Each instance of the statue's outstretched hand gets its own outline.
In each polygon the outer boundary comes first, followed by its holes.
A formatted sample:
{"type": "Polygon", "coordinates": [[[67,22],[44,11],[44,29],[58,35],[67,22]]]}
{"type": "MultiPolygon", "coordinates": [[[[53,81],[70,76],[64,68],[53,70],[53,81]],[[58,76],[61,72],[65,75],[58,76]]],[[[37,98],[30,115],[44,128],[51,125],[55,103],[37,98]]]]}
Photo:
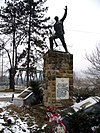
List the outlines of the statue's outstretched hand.
{"type": "Polygon", "coordinates": [[[67,10],[67,6],[65,6],[65,10],[67,10]]]}

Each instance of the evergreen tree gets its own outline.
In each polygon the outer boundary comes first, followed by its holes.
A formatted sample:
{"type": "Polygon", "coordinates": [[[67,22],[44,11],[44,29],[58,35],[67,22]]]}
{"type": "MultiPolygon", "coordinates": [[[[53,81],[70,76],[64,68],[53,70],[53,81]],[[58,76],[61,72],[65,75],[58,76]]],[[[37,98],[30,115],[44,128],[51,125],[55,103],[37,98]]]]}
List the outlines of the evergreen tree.
{"type": "Polygon", "coordinates": [[[24,16],[25,17],[24,26],[23,32],[24,32],[27,39],[27,43],[28,45],[26,51],[27,51],[27,55],[26,62],[25,61],[24,65],[27,65],[27,84],[28,86],[29,76],[29,72],[30,72],[29,68],[33,66],[33,68],[35,63],[39,58],[40,60],[41,54],[42,56],[44,51],[46,47],[46,46],[45,42],[44,42],[47,35],[47,30],[45,30],[49,27],[45,25],[45,21],[46,23],[48,19],[49,21],[49,18],[44,18],[44,12],[47,11],[48,8],[46,8],[42,7],[45,1],[43,0],[34,1],[32,0],[24,0],[23,3],[24,5],[22,11],[23,9],[24,15],[22,15],[22,20],[24,16]]]}

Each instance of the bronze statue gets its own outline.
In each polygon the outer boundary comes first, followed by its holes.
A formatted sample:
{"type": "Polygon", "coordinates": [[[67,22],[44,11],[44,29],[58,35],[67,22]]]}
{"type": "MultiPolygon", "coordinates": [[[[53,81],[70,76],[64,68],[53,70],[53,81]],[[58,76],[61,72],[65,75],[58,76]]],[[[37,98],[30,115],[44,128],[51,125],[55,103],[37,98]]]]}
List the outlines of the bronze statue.
{"type": "Polygon", "coordinates": [[[64,14],[62,18],[61,20],[60,18],[60,21],[58,16],[55,16],[54,20],[55,18],[55,22],[54,27],[55,32],[52,36],[51,35],[49,39],[50,43],[50,49],[53,50],[53,41],[58,38],[59,38],[62,43],[63,46],[66,52],[68,52],[67,48],[64,37],[64,32],[65,34],[64,30],[63,23],[67,15],[67,7],[66,5],[64,14]]]}

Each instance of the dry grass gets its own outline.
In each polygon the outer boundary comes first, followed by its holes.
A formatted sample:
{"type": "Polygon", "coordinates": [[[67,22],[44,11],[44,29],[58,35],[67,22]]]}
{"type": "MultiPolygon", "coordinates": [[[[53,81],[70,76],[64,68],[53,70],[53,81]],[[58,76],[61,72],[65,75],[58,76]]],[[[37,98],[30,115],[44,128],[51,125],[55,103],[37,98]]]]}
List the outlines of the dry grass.
{"type": "Polygon", "coordinates": [[[45,130],[46,130],[47,133],[50,132],[47,130],[50,130],[50,126],[49,122],[45,120],[45,114],[46,116],[45,112],[46,113],[45,111],[46,109],[47,108],[41,105],[35,105],[32,107],[26,107],[28,108],[24,107],[18,107],[14,105],[11,105],[7,107],[7,110],[10,111],[11,116],[12,115],[17,113],[17,114],[21,119],[25,121],[25,117],[27,119],[27,123],[29,127],[33,126],[34,124],[34,120],[36,122],[35,125],[36,123],[39,127],[40,129],[43,125],[44,127],[44,124],[48,124],[48,125],[45,130]]]}

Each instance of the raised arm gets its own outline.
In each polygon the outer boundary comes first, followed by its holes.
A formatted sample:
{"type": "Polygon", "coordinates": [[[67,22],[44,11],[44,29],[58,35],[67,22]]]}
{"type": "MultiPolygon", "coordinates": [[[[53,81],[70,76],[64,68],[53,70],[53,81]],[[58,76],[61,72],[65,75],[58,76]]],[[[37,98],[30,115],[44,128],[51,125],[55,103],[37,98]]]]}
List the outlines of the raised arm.
{"type": "Polygon", "coordinates": [[[67,6],[65,6],[65,11],[63,16],[61,20],[62,21],[64,21],[67,15],[67,6]]]}

